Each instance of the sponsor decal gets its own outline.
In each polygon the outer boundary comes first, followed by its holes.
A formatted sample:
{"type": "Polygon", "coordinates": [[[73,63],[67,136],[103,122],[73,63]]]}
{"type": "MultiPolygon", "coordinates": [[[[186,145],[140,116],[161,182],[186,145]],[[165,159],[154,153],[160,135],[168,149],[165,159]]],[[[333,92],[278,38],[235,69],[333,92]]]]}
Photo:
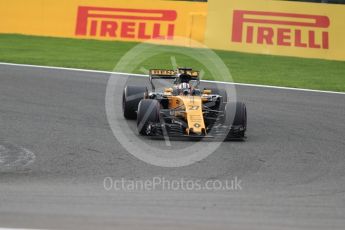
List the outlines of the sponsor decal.
{"type": "Polygon", "coordinates": [[[126,39],[134,39],[143,40],[152,39],[169,40],[173,39],[175,26],[174,22],[177,17],[177,12],[174,10],[148,9],[134,9],[114,8],[79,6],[78,8],[75,35],[80,36],[102,37],[126,39]]]}
{"type": "Polygon", "coordinates": [[[300,47],[320,49],[329,49],[329,33],[328,29],[330,25],[330,21],[327,16],[319,15],[272,12],[255,11],[241,10],[234,10],[233,15],[232,35],[231,42],[253,44],[274,45],[281,46],[300,47]]]}
{"type": "Polygon", "coordinates": [[[149,73],[154,76],[154,75],[159,76],[174,76],[178,74],[187,74],[193,77],[198,77],[199,75],[199,71],[189,70],[182,70],[180,69],[176,70],[158,69],[151,69],[149,73]]]}

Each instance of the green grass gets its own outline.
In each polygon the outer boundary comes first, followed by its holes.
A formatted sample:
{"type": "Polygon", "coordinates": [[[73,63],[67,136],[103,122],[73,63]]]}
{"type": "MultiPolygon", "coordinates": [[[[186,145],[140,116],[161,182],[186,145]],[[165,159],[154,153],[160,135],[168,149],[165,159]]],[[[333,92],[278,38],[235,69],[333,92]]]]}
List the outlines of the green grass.
{"type": "MultiPolygon", "coordinates": [[[[231,72],[233,81],[237,82],[313,89],[339,91],[345,91],[345,62],[324,60],[264,55],[222,51],[215,50],[215,52],[222,60],[231,72]]],[[[80,68],[102,70],[113,70],[119,60],[130,50],[135,47],[139,43],[129,42],[104,41],[41,37],[18,35],[8,35],[2,34],[0,37],[0,61],[5,62],[55,66],[80,68]]],[[[145,54],[151,54],[153,56],[122,70],[129,70],[136,73],[142,73],[141,66],[147,69],[154,68],[171,68],[171,57],[175,57],[178,65],[197,68],[206,70],[205,79],[225,80],[218,76],[211,76],[206,66],[196,59],[206,60],[198,55],[194,55],[198,58],[190,58],[182,53],[194,51],[190,48],[167,46],[145,45],[148,49],[145,54]],[[155,51],[160,51],[159,55],[153,55],[155,51]]],[[[201,50],[195,50],[197,53],[201,50]]]]}

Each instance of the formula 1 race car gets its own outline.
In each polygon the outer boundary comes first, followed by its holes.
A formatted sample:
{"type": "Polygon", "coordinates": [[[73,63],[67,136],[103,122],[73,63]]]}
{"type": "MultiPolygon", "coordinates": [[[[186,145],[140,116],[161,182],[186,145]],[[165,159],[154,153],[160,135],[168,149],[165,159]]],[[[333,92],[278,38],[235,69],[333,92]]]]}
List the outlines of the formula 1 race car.
{"type": "Polygon", "coordinates": [[[209,88],[199,89],[199,72],[188,68],[179,68],[176,70],[169,70],[151,69],[149,75],[149,80],[152,88],[149,92],[146,86],[127,86],[124,88],[122,101],[123,114],[126,119],[137,119],[137,126],[139,134],[147,136],[163,137],[167,136],[172,137],[195,138],[222,138],[223,140],[240,139],[244,139],[247,126],[247,113],[245,104],[241,102],[229,101],[226,90],[218,88],[209,88]],[[156,79],[170,79],[174,80],[173,85],[157,92],[153,80],[156,79]]]}

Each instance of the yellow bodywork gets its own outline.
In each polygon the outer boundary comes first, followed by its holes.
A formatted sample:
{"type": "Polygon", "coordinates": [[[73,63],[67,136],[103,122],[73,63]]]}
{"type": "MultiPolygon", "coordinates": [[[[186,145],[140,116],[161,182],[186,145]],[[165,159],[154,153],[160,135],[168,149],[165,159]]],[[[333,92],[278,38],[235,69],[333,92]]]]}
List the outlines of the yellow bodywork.
{"type": "Polygon", "coordinates": [[[187,135],[191,132],[201,135],[202,134],[206,134],[206,129],[204,120],[203,115],[202,106],[204,98],[201,96],[181,95],[173,96],[169,88],[165,90],[165,94],[169,100],[169,109],[183,109],[184,112],[176,111],[174,115],[184,117],[188,124],[188,128],[186,130],[187,135]]]}

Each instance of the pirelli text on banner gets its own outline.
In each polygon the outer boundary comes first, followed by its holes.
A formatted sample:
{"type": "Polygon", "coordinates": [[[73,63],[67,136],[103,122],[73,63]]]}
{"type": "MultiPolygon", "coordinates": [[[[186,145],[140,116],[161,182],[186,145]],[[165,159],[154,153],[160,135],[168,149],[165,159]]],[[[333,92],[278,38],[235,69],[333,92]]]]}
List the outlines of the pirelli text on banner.
{"type": "Polygon", "coordinates": [[[316,58],[334,60],[345,60],[345,13],[345,5],[321,4],[295,2],[289,1],[263,0],[208,0],[208,10],[207,25],[205,35],[205,45],[211,48],[225,50],[273,55],[291,56],[309,58],[316,58]]]}
{"type": "Polygon", "coordinates": [[[75,34],[78,36],[105,37],[113,38],[128,39],[173,39],[175,27],[175,21],[177,17],[177,12],[174,10],[150,9],[111,8],[103,7],[79,6],[78,9],[75,34]]]}
{"type": "Polygon", "coordinates": [[[28,1],[18,0],[2,0],[0,3],[0,18],[2,23],[0,27],[0,33],[16,33],[33,35],[87,39],[127,41],[133,41],[137,42],[148,41],[158,44],[170,44],[173,40],[175,43],[177,37],[184,37],[201,42],[205,39],[204,33],[206,26],[206,18],[208,6],[206,2],[165,1],[119,0],[80,0],[54,1],[53,5],[51,0],[32,0],[28,1]]]}
{"type": "Polygon", "coordinates": [[[330,25],[330,20],[327,16],[321,15],[287,13],[263,11],[233,10],[233,17],[232,34],[231,38],[232,42],[264,44],[269,45],[286,46],[303,47],[321,49],[329,49],[329,33],[328,29],[330,25]],[[292,26],[289,28],[285,27],[287,26],[292,26]]]}

